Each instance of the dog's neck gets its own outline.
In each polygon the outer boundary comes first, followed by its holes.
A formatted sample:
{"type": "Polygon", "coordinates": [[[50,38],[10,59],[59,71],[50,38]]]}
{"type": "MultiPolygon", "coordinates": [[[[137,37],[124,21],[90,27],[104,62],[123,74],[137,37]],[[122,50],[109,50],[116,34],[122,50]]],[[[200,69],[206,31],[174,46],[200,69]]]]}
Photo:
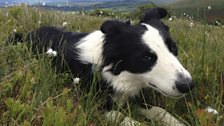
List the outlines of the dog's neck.
{"type": "Polygon", "coordinates": [[[75,48],[77,48],[79,51],[79,57],[78,57],[81,62],[86,63],[90,63],[95,64],[99,66],[102,64],[102,51],[104,38],[104,34],[100,31],[95,31],[89,34],[85,37],[81,39],[78,43],[75,48]]]}

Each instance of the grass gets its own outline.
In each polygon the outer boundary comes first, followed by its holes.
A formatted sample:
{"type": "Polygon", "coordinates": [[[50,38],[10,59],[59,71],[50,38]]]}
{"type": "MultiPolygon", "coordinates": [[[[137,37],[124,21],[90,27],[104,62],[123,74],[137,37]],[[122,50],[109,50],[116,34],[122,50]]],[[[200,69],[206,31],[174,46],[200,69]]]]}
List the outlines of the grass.
{"type": "Polygon", "coordinates": [[[206,15],[207,19],[210,23],[214,23],[217,20],[222,20],[223,22],[224,16],[223,12],[224,8],[224,1],[222,0],[182,0],[175,3],[166,6],[169,8],[171,8],[173,14],[174,12],[176,16],[183,16],[183,13],[185,13],[194,18],[195,19],[199,20],[203,20],[205,16],[204,13],[206,10],[206,15]],[[212,7],[211,8],[211,10],[208,10],[208,6],[212,7]]]}
{"type": "MultiPolygon", "coordinates": [[[[10,34],[15,30],[24,34],[42,25],[51,25],[61,27],[64,21],[68,22],[68,26],[64,28],[65,30],[87,32],[94,30],[99,29],[101,24],[107,19],[104,18],[89,16],[85,16],[77,14],[52,11],[45,11],[38,9],[22,6],[18,7],[6,8],[0,10],[0,98],[0,125],[22,125],[26,126],[33,125],[71,125],[84,126],[113,125],[104,118],[103,112],[98,109],[101,101],[94,92],[81,92],[77,86],[80,86],[72,83],[70,74],[57,74],[51,66],[50,58],[41,53],[37,56],[33,55],[31,51],[24,44],[10,45],[6,45],[5,41],[10,34]]],[[[224,27],[212,26],[198,22],[194,22],[194,27],[190,27],[190,21],[181,18],[170,21],[164,21],[170,26],[171,34],[178,44],[179,50],[179,58],[185,67],[190,71],[196,83],[195,89],[183,98],[179,99],[173,99],[164,97],[153,91],[149,101],[153,101],[154,104],[161,106],[184,121],[188,126],[222,126],[224,123],[224,108],[223,104],[224,80],[224,42],[224,27]],[[218,111],[219,115],[214,115],[205,111],[207,106],[210,106],[218,111]]],[[[130,110],[128,115],[136,118],[144,125],[159,125],[159,122],[155,122],[151,120],[147,120],[130,110]]]]}

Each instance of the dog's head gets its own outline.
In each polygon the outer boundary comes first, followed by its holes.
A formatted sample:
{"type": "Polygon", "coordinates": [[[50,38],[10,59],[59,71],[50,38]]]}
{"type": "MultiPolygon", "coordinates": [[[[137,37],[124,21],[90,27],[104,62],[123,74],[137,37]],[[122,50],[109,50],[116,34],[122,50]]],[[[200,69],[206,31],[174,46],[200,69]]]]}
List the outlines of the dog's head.
{"type": "Polygon", "coordinates": [[[134,95],[138,93],[141,89],[147,87],[151,87],[155,89],[168,96],[180,96],[186,93],[191,90],[194,86],[191,76],[187,70],[182,66],[177,57],[178,56],[178,52],[176,44],[171,37],[169,31],[169,27],[164,24],[160,19],[166,17],[167,13],[165,9],[160,8],[156,8],[148,11],[145,15],[137,25],[132,25],[128,22],[114,21],[107,21],[102,25],[101,30],[105,35],[105,37],[102,54],[103,56],[102,74],[105,79],[110,82],[113,87],[116,91],[126,93],[130,95],[134,95]]]}

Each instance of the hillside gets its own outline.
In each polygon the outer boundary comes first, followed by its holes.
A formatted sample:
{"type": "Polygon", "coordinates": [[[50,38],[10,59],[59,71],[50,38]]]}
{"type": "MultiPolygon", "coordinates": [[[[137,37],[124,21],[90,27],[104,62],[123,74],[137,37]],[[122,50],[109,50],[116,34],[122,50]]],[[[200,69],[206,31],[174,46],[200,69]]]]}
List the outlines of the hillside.
{"type": "Polygon", "coordinates": [[[40,0],[42,1],[38,0],[15,0],[17,1],[13,0],[1,0],[0,3],[1,4],[14,4],[25,3],[29,4],[44,3],[42,2],[47,3],[72,3],[70,4],[74,3],[78,3],[89,2],[87,3],[92,2],[90,3],[99,2],[103,3],[108,2],[116,2],[114,3],[119,2],[147,2],[145,1],[149,2],[153,2],[157,4],[166,4],[173,3],[179,0],[40,0]]]}
{"type": "Polygon", "coordinates": [[[198,18],[200,19],[204,19],[204,15],[206,15],[207,19],[210,20],[215,20],[220,19],[224,20],[224,1],[222,0],[181,0],[183,1],[179,1],[168,6],[168,7],[172,9],[172,11],[178,15],[180,15],[184,13],[186,13],[192,16],[196,19],[198,18]],[[208,10],[208,6],[211,6],[211,10],[208,10]]]}
{"type": "Polygon", "coordinates": [[[178,1],[170,5],[170,7],[177,9],[181,8],[185,8],[198,7],[203,8],[201,7],[213,6],[217,8],[218,9],[223,8],[224,4],[224,1],[222,0],[180,0],[182,1],[178,1]]]}
{"type": "Polygon", "coordinates": [[[87,1],[70,1],[69,3],[65,2],[59,2],[47,3],[47,4],[43,6],[42,3],[37,4],[33,5],[36,6],[49,9],[60,10],[67,10],[71,11],[86,10],[103,9],[119,10],[126,11],[135,10],[136,8],[137,7],[141,5],[146,5],[151,3],[152,2],[157,5],[165,5],[176,2],[178,0],[126,0],[108,1],[91,1],[85,0],[87,1]]]}
{"type": "Polygon", "coordinates": [[[158,5],[165,5],[173,3],[179,1],[177,0],[55,0],[57,1],[49,0],[44,0],[40,1],[36,0],[32,1],[28,0],[11,1],[2,0],[4,1],[0,1],[0,6],[5,6],[18,5],[19,3],[23,3],[34,6],[39,7],[45,8],[47,9],[73,11],[77,11],[85,9],[86,10],[92,10],[98,8],[110,9],[115,10],[122,10],[127,11],[136,9],[137,6],[142,5],[148,4],[151,2],[152,2],[158,5]]]}

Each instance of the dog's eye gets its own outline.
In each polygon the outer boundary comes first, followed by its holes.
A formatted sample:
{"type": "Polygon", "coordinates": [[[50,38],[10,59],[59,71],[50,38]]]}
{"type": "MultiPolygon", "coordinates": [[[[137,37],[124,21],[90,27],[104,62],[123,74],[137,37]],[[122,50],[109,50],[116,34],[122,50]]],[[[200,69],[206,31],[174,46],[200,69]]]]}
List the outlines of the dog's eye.
{"type": "Polygon", "coordinates": [[[142,60],[147,61],[151,60],[151,57],[148,55],[144,55],[144,58],[143,56],[142,60]]]}

